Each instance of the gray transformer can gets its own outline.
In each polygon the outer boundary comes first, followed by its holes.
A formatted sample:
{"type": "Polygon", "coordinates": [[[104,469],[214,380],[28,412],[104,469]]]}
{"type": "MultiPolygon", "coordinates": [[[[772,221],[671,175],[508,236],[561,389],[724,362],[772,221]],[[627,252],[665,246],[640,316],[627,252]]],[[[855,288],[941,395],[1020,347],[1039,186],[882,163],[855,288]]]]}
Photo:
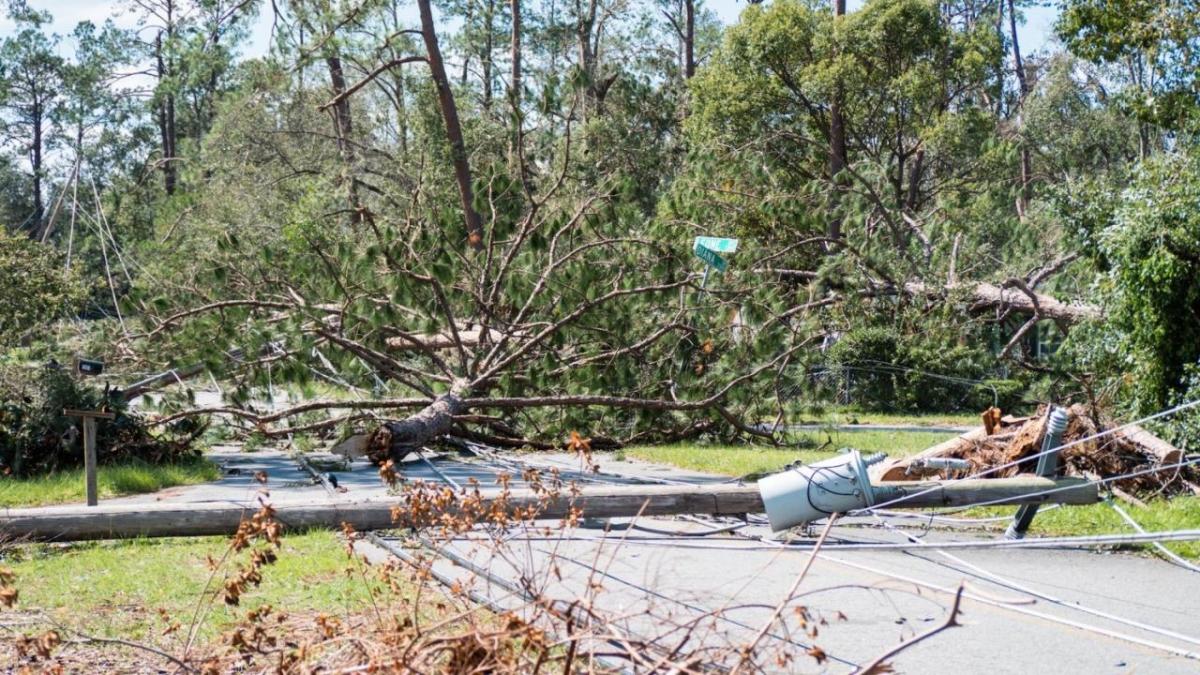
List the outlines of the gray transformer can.
{"type": "Polygon", "coordinates": [[[772,530],[776,532],[822,519],[832,514],[867,508],[874,504],[874,495],[867,468],[885,457],[881,453],[864,458],[858,450],[851,450],[836,457],[807,465],[797,465],[759,480],[758,486],[772,530]]]}

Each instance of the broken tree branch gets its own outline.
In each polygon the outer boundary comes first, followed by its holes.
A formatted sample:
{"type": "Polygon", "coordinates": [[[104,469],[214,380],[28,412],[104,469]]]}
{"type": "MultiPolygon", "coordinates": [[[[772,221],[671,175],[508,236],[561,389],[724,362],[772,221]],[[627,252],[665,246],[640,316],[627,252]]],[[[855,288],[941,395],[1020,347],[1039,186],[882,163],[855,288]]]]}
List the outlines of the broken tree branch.
{"type": "Polygon", "coordinates": [[[379,66],[371,71],[358,82],[344,90],[332,99],[318,108],[322,111],[337,105],[382,74],[394,67],[412,62],[428,62],[427,57],[417,56],[409,56],[391,60],[379,66]]]}

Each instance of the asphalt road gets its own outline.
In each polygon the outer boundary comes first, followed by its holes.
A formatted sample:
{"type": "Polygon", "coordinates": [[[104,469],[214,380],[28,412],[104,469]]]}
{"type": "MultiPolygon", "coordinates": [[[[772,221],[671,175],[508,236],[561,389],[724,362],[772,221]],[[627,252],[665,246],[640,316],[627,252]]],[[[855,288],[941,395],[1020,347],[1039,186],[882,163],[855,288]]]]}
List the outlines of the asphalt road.
{"type": "MultiPolygon", "coordinates": [[[[890,648],[945,621],[956,588],[966,584],[957,625],[901,653],[890,662],[901,673],[1200,673],[1200,575],[1140,554],[1068,550],[960,550],[943,553],[932,547],[906,551],[835,550],[839,542],[904,541],[904,535],[862,518],[831,529],[828,549],[818,555],[793,598],[762,640],[776,669],[787,672],[850,672],[890,648]],[[815,637],[800,626],[796,607],[806,607],[815,637]],[[804,652],[817,644],[829,658],[820,664],[804,652]]],[[[752,522],[734,532],[688,537],[628,528],[628,522],[590,523],[546,537],[541,527],[509,534],[500,542],[479,531],[445,546],[446,553],[487,573],[481,575],[443,557],[436,570],[492,597],[498,604],[520,607],[507,585],[523,577],[541,580],[548,596],[570,601],[594,593],[594,604],[625,634],[708,650],[713,660],[736,660],[736,650],[753,639],[791,588],[810,555],[811,538],[786,545],[772,538],[766,526],[752,522]]],[[[253,475],[265,470],[270,498],[283,502],[328,492],[284,453],[269,451],[247,454],[228,447],[213,454],[228,473],[216,483],[121,499],[125,502],[253,501],[263,487],[253,475]]],[[[485,487],[493,485],[500,470],[519,477],[520,465],[446,455],[426,461],[412,457],[400,467],[406,478],[463,485],[473,476],[485,487]]],[[[633,462],[616,462],[599,455],[603,470],[625,475],[590,477],[608,481],[718,482],[725,479],[633,462]]],[[[387,494],[374,468],[360,462],[349,471],[332,471],[348,499],[387,494]]],[[[660,518],[637,521],[655,530],[698,533],[729,523],[660,518]]],[[[974,531],[913,529],[913,521],[891,520],[929,542],[995,537],[974,531]]],[[[505,460],[559,466],[567,478],[581,478],[579,461],[567,456],[524,455],[505,460]]],[[[365,545],[367,555],[382,558],[385,552],[365,545]]]]}

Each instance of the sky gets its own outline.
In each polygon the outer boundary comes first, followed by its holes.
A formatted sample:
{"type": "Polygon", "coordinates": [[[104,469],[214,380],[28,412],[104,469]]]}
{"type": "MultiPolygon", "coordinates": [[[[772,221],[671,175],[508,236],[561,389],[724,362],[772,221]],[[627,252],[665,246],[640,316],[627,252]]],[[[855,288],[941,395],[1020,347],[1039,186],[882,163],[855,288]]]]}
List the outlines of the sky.
{"type": "MultiPolygon", "coordinates": [[[[132,27],[136,25],[136,16],[128,10],[129,0],[92,0],[88,1],[52,0],[28,0],[29,5],[37,9],[50,11],[54,18],[49,30],[64,35],[69,34],[79,22],[87,20],[100,24],[111,17],[119,26],[132,27]]],[[[1025,10],[1026,24],[1018,28],[1018,35],[1023,53],[1031,53],[1047,46],[1053,40],[1052,27],[1058,13],[1057,7],[1052,3],[1048,6],[1032,7],[1025,10]]],[[[242,55],[250,57],[262,55],[268,48],[271,19],[269,9],[261,13],[242,55]]],[[[712,10],[726,25],[736,22],[739,13],[747,6],[746,0],[707,0],[704,5],[712,10]]],[[[0,15],[0,37],[9,36],[13,30],[12,22],[0,15]]],[[[863,4],[863,0],[848,0],[848,11],[853,11],[863,4]]],[[[68,42],[62,46],[65,55],[72,48],[68,42]]]]}

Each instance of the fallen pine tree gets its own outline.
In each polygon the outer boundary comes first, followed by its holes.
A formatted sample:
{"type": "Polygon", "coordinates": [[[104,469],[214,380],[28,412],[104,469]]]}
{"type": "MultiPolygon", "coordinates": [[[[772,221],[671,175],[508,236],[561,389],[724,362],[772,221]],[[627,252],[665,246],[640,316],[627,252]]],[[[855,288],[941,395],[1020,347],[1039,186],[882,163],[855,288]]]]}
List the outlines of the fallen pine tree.
{"type": "MultiPolygon", "coordinates": [[[[939,242],[954,251],[949,275],[872,251],[879,244],[867,230],[830,238],[800,230],[746,240],[737,263],[710,284],[687,244],[703,225],[657,217],[618,166],[595,162],[599,146],[572,142],[574,115],[567,115],[561,139],[542,144],[517,132],[516,161],[472,163],[481,148],[467,147],[431,18],[423,17],[409,54],[370,70],[357,83],[340,82],[323,108],[336,120],[334,138],[345,136],[354,99],[375,79],[404,63],[427,65],[449,151],[442,167],[392,162],[375,166],[368,151],[332,167],[314,164],[311,148],[282,146],[246,167],[266,194],[291,205],[298,197],[268,188],[299,174],[325,176],[349,192],[300,200],[287,223],[221,223],[196,256],[138,291],[144,330],[137,350],[155,361],[188,365],[136,383],[129,393],[145,392],[202,372],[206,363],[232,392],[227,406],[171,411],[159,423],[215,413],[237,417],[265,436],[278,436],[354,425],[371,434],[376,455],[398,456],[453,432],[502,446],[561,438],[570,430],[649,442],[702,434],[774,437],[754,424],[783,414],[777,380],[809,350],[814,352],[839,322],[815,315],[853,298],[886,313],[901,305],[959,303],[972,315],[1020,313],[1028,318],[1018,337],[1044,317],[1064,324],[1096,317],[1098,309],[1053,299],[1037,288],[1073,258],[1055,258],[1024,276],[992,284],[953,273],[958,243],[939,242]],[[370,397],[315,399],[280,410],[265,401],[281,382],[303,386],[315,378],[370,397]],[[812,270],[809,288],[797,289],[796,276],[756,272],[774,268],[812,270]],[[365,181],[387,175],[404,190],[367,190],[365,181]],[[233,364],[226,354],[237,347],[254,358],[233,364]]],[[[231,131],[227,146],[258,151],[263,136],[276,137],[274,126],[231,131]]],[[[921,225],[913,225],[914,237],[929,244],[921,225]]],[[[303,137],[329,135],[304,128],[303,137]]]]}

